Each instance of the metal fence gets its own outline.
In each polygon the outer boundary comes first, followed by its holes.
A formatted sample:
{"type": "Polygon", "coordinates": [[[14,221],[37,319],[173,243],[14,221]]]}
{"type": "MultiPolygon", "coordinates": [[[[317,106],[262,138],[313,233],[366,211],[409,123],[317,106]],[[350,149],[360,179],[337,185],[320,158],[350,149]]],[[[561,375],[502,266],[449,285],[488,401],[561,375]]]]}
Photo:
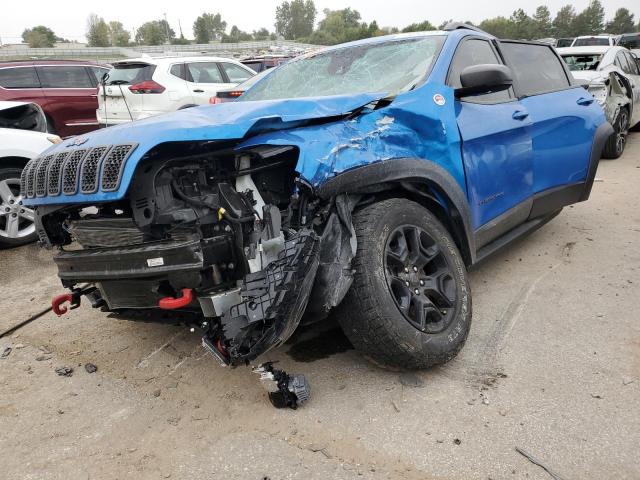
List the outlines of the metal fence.
{"type": "Polygon", "coordinates": [[[299,43],[293,41],[277,40],[275,41],[257,41],[233,43],[222,43],[175,45],[142,46],[122,47],[74,47],[70,48],[60,47],[51,48],[5,47],[0,47],[0,60],[39,59],[92,59],[104,61],[138,57],[142,55],[161,55],[165,54],[184,55],[200,55],[205,54],[230,57],[238,57],[255,54],[272,53],[299,53],[319,48],[315,45],[299,43]]]}

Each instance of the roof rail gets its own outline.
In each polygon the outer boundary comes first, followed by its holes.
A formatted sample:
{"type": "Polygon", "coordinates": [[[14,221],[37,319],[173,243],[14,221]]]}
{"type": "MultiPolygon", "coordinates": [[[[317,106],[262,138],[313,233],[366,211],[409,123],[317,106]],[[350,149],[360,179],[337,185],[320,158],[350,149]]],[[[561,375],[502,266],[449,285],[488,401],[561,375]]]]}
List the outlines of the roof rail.
{"type": "Polygon", "coordinates": [[[451,31],[459,29],[466,29],[482,33],[488,33],[481,29],[472,25],[466,24],[468,23],[456,22],[450,22],[442,29],[445,31],[451,31]]]}

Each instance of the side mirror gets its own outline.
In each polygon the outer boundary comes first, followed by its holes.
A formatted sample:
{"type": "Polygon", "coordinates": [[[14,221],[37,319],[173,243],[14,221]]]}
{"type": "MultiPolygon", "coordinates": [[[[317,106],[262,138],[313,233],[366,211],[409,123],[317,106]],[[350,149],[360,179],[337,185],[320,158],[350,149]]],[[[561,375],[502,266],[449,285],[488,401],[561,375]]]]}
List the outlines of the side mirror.
{"type": "Polygon", "coordinates": [[[513,76],[509,67],[497,64],[480,64],[464,68],[460,75],[460,79],[462,87],[455,90],[455,96],[459,98],[464,96],[480,94],[497,92],[509,89],[513,84],[513,76]]]}

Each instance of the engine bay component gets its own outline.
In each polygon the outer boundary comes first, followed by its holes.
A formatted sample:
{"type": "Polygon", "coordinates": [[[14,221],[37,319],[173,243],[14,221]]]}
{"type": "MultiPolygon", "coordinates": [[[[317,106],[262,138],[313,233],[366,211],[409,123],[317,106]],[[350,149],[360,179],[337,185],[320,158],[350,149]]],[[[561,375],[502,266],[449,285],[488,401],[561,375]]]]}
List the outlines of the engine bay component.
{"type": "Polygon", "coordinates": [[[288,374],[283,370],[275,369],[272,362],[265,362],[253,368],[253,372],[260,375],[260,381],[268,392],[269,398],[272,404],[276,408],[287,408],[296,409],[310,399],[310,386],[304,375],[300,374],[288,374]]]}

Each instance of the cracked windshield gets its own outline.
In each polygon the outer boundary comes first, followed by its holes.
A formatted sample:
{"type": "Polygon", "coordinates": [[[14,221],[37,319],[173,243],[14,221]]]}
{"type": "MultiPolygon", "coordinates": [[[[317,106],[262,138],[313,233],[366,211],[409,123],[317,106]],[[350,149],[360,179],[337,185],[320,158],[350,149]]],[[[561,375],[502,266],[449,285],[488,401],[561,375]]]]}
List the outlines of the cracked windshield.
{"type": "Polygon", "coordinates": [[[395,94],[410,90],[425,77],[444,40],[444,36],[438,35],[406,40],[350,47],[318,53],[284,65],[275,71],[242,96],[243,101],[322,96],[379,92],[390,94],[395,94]]]}

